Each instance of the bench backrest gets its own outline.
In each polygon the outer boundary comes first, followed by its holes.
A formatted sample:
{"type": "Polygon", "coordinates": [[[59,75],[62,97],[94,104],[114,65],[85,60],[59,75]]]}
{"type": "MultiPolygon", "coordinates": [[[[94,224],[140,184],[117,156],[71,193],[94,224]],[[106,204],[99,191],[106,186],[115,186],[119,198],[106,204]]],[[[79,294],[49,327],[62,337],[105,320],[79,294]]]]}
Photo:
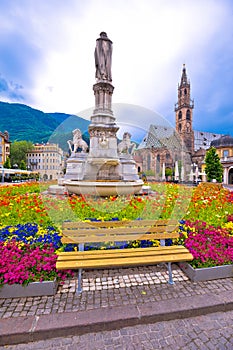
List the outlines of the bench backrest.
{"type": "Polygon", "coordinates": [[[179,237],[177,220],[135,220],[131,221],[113,221],[91,222],[63,222],[63,234],[62,243],[78,243],[111,242],[118,242],[140,240],[145,240],[175,238],[179,237]]]}

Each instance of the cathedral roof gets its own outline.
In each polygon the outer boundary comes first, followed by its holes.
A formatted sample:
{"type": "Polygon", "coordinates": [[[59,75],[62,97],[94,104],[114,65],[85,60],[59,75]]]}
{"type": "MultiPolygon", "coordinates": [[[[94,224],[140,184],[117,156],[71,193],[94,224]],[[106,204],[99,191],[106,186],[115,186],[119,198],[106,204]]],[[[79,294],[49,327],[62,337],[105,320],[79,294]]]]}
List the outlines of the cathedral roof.
{"type": "Polygon", "coordinates": [[[181,148],[181,143],[177,134],[174,128],[165,126],[154,125],[150,125],[149,130],[144,138],[140,144],[139,143],[138,149],[151,148],[163,148],[165,147],[172,150],[177,149],[177,150],[181,148]]]}
{"type": "Polygon", "coordinates": [[[210,148],[211,142],[218,139],[224,135],[222,134],[218,134],[209,132],[201,131],[194,130],[194,150],[196,151],[200,149],[206,149],[210,148]]]}

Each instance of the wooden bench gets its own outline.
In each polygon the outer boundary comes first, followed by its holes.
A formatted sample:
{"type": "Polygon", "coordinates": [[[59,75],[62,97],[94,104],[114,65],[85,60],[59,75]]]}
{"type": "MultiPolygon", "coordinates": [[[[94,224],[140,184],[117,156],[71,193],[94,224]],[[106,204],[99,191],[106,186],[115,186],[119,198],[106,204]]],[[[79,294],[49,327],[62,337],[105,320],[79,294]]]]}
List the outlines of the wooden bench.
{"type": "Polygon", "coordinates": [[[56,264],[56,268],[60,270],[69,269],[78,269],[78,293],[82,292],[81,283],[81,273],[82,269],[89,269],[108,268],[150,265],[162,263],[167,263],[168,267],[169,278],[168,283],[173,285],[171,263],[176,262],[189,261],[193,259],[192,254],[183,246],[179,245],[165,246],[165,239],[179,238],[179,234],[177,230],[178,222],[169,220],[135,220],[133,221],[114,221],[92,222],[63,222],[62,243],[71,243],[78,244],[79,251],[65,252],[59,253],[56,264]],[[147,240],[153,240],[155,239],[160,240],[160,246],[156,247],[138,248],[112,249],[90,250],[84,251],[84,244],[90,243],[119,242],[126,242],[138,240],[142,241],[147,240]]]}

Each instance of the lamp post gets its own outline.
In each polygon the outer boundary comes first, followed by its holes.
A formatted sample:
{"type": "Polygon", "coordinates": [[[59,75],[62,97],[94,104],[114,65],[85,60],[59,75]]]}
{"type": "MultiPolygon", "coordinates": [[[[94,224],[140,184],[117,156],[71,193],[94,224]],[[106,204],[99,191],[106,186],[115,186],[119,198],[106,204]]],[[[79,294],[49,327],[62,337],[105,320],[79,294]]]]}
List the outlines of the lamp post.
{"type": "Polygon", "coordinates": [[[4,183],[4,167],[2,167],[2,177],[1,182],[4,183]]]}

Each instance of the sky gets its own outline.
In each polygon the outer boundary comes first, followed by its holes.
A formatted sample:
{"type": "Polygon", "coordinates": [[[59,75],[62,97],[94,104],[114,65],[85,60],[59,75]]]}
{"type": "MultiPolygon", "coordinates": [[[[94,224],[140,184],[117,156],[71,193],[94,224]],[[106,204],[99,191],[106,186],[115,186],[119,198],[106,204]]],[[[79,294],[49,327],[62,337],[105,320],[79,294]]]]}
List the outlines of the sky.
{"type": "MultiPolygon", "coordinates": [[[[82,115],[82,111],[94,107],[93,83],[95,85],[95,70],[94,53],[96,41],[101,31],[105,31],[113,43],[112,74],[114,88],[113,103],[128,104],[138,106],[159,114],[174,126],[175,122],[174,106],[177,101],[177,89],[181,76],[183,64],[186,65],[187,74],[191,84],[191,96],[194,100],[193,126],[195,130],[233,135],[233,0],[227,0],[70,0],[0,0],[0,100],[6,102],[23,103],[46,112],[59,112],[82,115]]],[[[146,122],[136,115],[135,123],[145,128],[146,122]]],[[[122,120],[127,122],[127,114],[122,120]]]]}

